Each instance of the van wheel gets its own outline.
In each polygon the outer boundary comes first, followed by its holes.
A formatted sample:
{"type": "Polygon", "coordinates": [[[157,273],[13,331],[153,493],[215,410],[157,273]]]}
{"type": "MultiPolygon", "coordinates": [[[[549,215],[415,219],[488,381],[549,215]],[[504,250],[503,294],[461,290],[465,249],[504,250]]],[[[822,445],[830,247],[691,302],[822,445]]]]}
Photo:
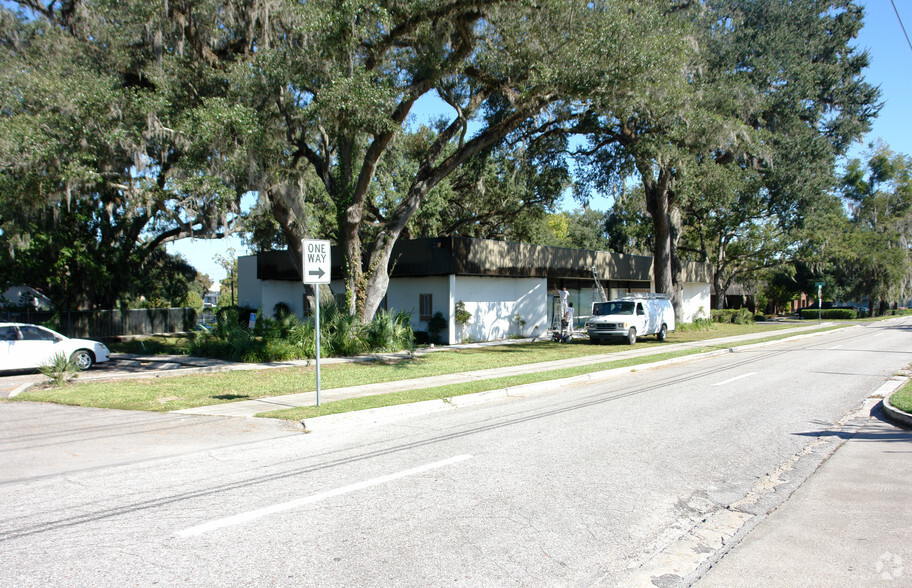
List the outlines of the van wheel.
{"type": "Polygon", "coordinates": [[[634,328],[630,328],[627,335],[627,340],[628,344],[633,345],[636,343],[637,338],[636,329],[634,328]]]}
{"type": "Polygon", "coordinates": [[[661,342],[665,341],[667,337],[667,325],[663,323],[660,330],[657,334],[657,340],[661,342]]]}

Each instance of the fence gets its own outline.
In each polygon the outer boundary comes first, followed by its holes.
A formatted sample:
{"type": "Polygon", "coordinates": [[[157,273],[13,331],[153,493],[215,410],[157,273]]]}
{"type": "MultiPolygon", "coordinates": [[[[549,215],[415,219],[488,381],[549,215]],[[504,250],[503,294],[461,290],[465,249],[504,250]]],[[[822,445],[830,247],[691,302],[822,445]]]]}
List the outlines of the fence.
{"type": "Polygon", "coordinates": [[[69,311],[55,312],[20,310],[14,311],[0,311],[0,320],[11,322],[22,322],[46,325],[69,337],[78,338],[102,339],[125,336],[185,332],[193,329],[197,321],[196,309],[190,308],[163,308],[159,309],[104,310],[96,311],[69,311]]]}

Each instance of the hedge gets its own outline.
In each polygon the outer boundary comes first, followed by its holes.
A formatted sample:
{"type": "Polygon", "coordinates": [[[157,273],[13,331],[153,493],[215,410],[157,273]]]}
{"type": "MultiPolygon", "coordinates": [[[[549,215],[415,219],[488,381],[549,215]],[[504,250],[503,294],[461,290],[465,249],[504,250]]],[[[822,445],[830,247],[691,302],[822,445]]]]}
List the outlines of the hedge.
{"type": "MultiPolygon", "coordinates": [[[[823,309],[822,314],[819,318],[824,319],[831,320],[833,319],[838,320],[853,319],[857,318],[857,314],[855,310],[849,309],[823,309]]],[[[800,310],[800,319],[817,319],[821,312],[817,309],[810,309],[806,308],[800,310]]]]}

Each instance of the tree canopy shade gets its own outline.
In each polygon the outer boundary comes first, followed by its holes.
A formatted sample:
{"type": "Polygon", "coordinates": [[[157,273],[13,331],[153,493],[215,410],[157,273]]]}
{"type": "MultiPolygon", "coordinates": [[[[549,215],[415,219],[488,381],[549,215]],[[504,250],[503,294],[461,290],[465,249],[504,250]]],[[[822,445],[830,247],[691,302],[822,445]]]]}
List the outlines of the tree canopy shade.
{"type": "MultiPolygon", "coordinates": [[[[877,110],[878,91],[863,80],[862,73],[868,58],[850,45],[862,24],[862,9],[848,0],[788,1],[718,0],[713,2],[684,4],[674,15],[693,24],[695,49],[689,67],[680,69],[680,79],[663,93],[667,108],[648,107],[633,102],[629,111],[613,110],[595,119],[589,153],[596,165],[594,180],[603,185],[622,180],[634,169],[642,182],[647,210],[654,224],[655,288],[676,298],[681,286],[678,253],[689,211],[729,220],[716,226],[719,247],[699,250],[719,256],[731,255],[734,241],[725,246],[725,232],[740,226],[738,233],[769,244],[774,233],[800,224],[803,210],[835,185],[835,160],[866,131],[877,110]],[[740,221],[731,215],[732,205],[748,207],[740,221]],[[713,171],[712,165],[733,169],[713,171]],[[738,195],[737,203],[724,194],[738,195]]],[[[739,237],[737,245],[746,251],[758,247],[739,237]]]]}
{"type": "MultiPolygon", "coordinates": [[[[259,151],[260,191],[267,199],[298,261],[300,238],[304,236],[303,203],[323,197],[306,192],[300,179],[307,167],[321,181],[324,194],[335,210],[337,221],[332,235],[344,250],[349,307],[367,321],[378,307],[386,291],[392,248],[433,190],[469,161],[496,166],[497,158],[486,154],[503,142],[544,140],[550,132],[580,115],[595,94],[606,104],[621,101],[652,78],[646,72],[666,70],[681,37],[660,14],[664,2],[622,0],[608,1],[544,0],[533,5],[520,1],[424,0],[420,1],[272,4],[268,16],[269,29],[246,41],[257,46],[246,70],[244,102],[257,112],[263,150],[259,151]],[[451,115],[410,134],[403,133],[416,102],[423,96],[435,96],[448,104],[451,115]],[[384,162],[397,149],[409,151],[412,165],[384,169],[384,162]]],[[[441,206],[452,206],[451,195],[458,198],[460,182],[455,181],[449,194],[438,192],[441,206]]],[[[486,215],[488,211],[466,209],[465,220],[486,215]]],[[[266,23],[260,3],[259,14],[247,20],[266,23]]]]}
{"type": "Polygon", "coordinates": [[[856,159],[849,162],[842,180],[843,195],[850,207],[851,230],[843,232],[845,236],[835,266],[839,269],[848,295],[856,299],[868,298],[872,310],[887,304],[906,300],[912,293],[912,181],[912,157],[894,153],[885,145],[877,145],[864,163],[856,159]]]}
{"type": "Polygon", "coordinates": [[[5,5],[0,11],[0,244],[5,265],[14,265],[35,284],[49,289],[62,304],[112,308],[117,301],[136,295],[132,290],[161,260],[153,255],[164,243],[189,236],[218,237],[231,232],[243,183],[236,178],[246,175],[237,138],[255,121],[247,112],[227,102],[222,94],[226,82],[205,59],[206,49],[187,34],[177,5],[166,11],[161,5],[103,0],[99,2],[20,2],[29,11],[16,14],[5,5]]]}
{"type": "MultiPolygon", "coordinates": [[[[135,251],[133,265],[161,243],[186,235],[211,236],[230,230],[239,195],[255,190],[280,227],[298,263],[301,237],[329,236],[343,246],[349,307],[367,321],[385,296],[392,248],[435,187],[472,159],[492,172],[499,160],[491,154],[504,142],[562,141],[551,133],[585,112],[594,95],[609,109],[671,70],[684,40],[678,23],[663,17],[664,0],[433,0],[338,1],[106,0],[41,4],[40,0],[21,0],[29,19],[3,11],[3,136],[8,141],[0,154],[6,181],[29,205],[20,212],[67,206],[75,199],[94,199],[118,228],[117,248],[135,251]],[[436,96],[450,107],[450,116],[408,134],[410,112],[423,96],[436,96]],[[326,235],[308,235],[308,202],[336,219],[326,235]],[[412,165],[395,167],[384,161],[397,149],[408,152],[412,165]],[[20,144],[31,156],[16,160],[20,144]]],[[[8,224],[3,237],[22,246],[29,238],[8,224]]],[[[465,223],[488,214],[481,205],[464,209],[465,223]]],[[[525,209],[523,196],[503,208],[525,209]]],[[[455,182],[450,193],[458,198],[460,182],[455,182]]]]}

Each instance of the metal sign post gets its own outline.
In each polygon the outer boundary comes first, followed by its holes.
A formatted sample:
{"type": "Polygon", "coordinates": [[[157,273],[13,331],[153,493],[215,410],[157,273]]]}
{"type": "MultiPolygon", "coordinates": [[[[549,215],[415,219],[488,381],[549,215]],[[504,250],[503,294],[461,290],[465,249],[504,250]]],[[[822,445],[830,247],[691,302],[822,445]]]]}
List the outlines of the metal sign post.
{"type": "Polygon", "coordinates": [[[316,405],[320,407],[321,401],[320,344],[320,305],[319,284],[329,284],[331,276],[330,242],[326,240],[316,240],[302,239],[302,246],[303,257],[302,270],[303,283],[312,285],[315,293],[314,299],[315,303],[315,333],[316,377],[316,405]]]}

